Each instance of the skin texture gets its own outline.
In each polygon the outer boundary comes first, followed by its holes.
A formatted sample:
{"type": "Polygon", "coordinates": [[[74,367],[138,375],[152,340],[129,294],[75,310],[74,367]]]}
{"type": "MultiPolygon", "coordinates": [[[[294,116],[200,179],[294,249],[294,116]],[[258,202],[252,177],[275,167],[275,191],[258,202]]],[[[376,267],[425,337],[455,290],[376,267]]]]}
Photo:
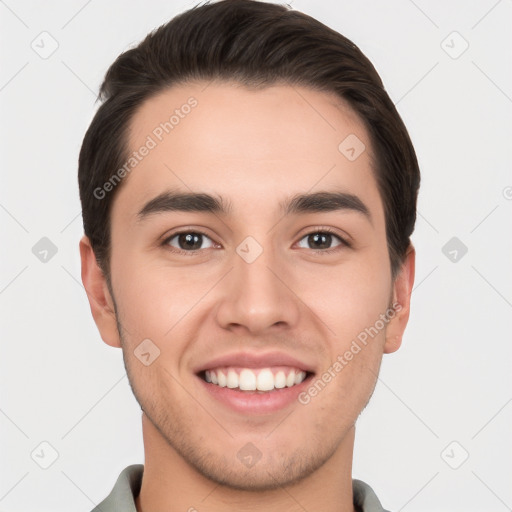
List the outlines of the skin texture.
{"type": "Polygon", "coordinates": [[[146,460],[141,492],[135,503],[139,511],[178,510],[297,510],[353,511],[351,477],[355,421],[373,393],[383,354],[398,350],[409,315],[409,301],[414,279],[415,252],[411,246],[399,276],[392,282],[386,239],[384,210],[372,169],[371,145],[363,124],[348,106],[331,94],[283,84],[255,91],[229,82],[179,85],[163,92],[143,104],[132,120],[129,147],[135,151],[162,121],[193,96],[198,103],[126,177],[114,201],[112,211],[111,294],[86,236],[81,240],[82,278],[102,340],[114,347],[121,347],[131,386],[141,407],[146,460]],[[379,333],[306,405],[295,402],[278,412],[262,415],[246,415],[233,411],[210,397],[192,369],[218,356],[244,349],[256,354],[277,349],[309,363],[318,377],[346,352],[357,335],[374,324],[394,301],[400,309],[379,333]],[[190,212],[162,212],[137,222],[137,213],[150,199],[169,189],[222,195],[231,202],[230,215],[190,212]],[[356,211],[344,210],[283,216],[277,205],[296,193],[340,191],[357,195],[370,210],[371,220],[356,211]],[[206,233],[199,250],[180,255],[177,236],[165,245],[164,240],[179,230],[206,233]],[[333,236],[329,253],[317,251],[306,235],[322,232],[324,227],[352,243],[350,248],[333,236]],[[337,148],[349,134],[356,134],[367,148],[355,161],[349,161],[337,148]],[[134,356],[134,349],[147,337],[160,349],[160,356],[147,367],[134,356]],[[264,249],[252,264],[241,258],[235,248],[249,235],[264,249]],[[236,455],[250,441],[261,453],[260,461],[248,469],[236,455]]]}

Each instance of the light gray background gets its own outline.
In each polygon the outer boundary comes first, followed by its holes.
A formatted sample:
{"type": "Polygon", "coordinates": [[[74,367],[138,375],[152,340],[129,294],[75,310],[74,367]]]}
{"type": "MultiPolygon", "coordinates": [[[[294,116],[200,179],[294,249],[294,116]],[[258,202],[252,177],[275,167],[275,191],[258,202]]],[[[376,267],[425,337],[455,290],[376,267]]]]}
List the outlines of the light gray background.
{"type": "MultiPolygon", "coordinates": [[[[293,0],[292,6],[317,18],[352,39],[374,63],[411,134],[421,164],[422,178],[417,226],[413,238],[417,251],[417,270],[411,317],[401,350],[385,357],[375,396],[358,423],[353,475],[371,484],[386,508],[395,511],[503,511],[512,509],[512,457],[511,314],[512,199],[511,150],[512,133],[511,0],[425,1],[293,0]],[[450,254],[442,247],[456,236],[469,250],[450,254]]],[[[105,71],[117,55],[176,14],[196,3],[181,1],[24,1],[0,0],[0,45],[1,165],[0,212],[2,244],[0,286],[2,333],[0,422],[1,442],[0,512],[90,510],[109,493],[119,473],[126,465],[143,461],[140,410],[129,388],[120,350],[106,346],[98,335],[81,282],[78,243],[82,230],[77,183],[77,158],[81,141],[95,110],[95,96],[105,71]],[[59,251],[45,263],[31,249],[43,237],[48,237],[59,251]],[[36,53],[51,50],[52,38],[59,46],[46,60],[36,53]],[[47,441],[59,456],[46,470],[39,466],[52,463],[52,450],[47,441]]]]}

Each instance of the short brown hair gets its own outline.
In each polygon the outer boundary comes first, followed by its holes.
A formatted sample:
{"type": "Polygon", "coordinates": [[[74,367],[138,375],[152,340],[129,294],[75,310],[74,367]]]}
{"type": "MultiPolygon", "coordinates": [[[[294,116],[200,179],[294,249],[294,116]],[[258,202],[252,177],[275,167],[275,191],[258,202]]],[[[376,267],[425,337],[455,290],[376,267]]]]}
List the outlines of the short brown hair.
{"type": "Polygon", "coordinates": [[[374,172],[385,211],[387,240],[392,276],[396,277],[409,245],[416,218],[416,205],[420,176],[416,155],[405,125],[388,95],[375,68],[355,44],[342,35],[307,15],[284,6],[253,0],[223,0],[195,7],[178,15],[152,32],[136,47],[121,54],[108,69],[98,97],[102,102],[85,135],[79,157],[78,177],[84,229],[91,242],[97,260],[108,280],[110,276],[110,210],[120,185],[100,199],[95,191],[102,187],[127,159],[128,128],[133,115],[143,102],[165,89],[189,81],[230,80],[250,87],[265,87],[277,84],[299,85],[335,94],[346,101],[363,121],[368,131],[376,159],[374,172]]]}

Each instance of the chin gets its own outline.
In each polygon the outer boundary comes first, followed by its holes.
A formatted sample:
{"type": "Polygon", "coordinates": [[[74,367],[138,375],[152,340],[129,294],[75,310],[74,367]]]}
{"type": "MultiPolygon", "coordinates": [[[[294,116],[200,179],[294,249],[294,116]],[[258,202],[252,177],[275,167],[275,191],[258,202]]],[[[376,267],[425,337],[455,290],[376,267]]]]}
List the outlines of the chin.
{"type": "Polygon", "coordinates": [[[297,484],[315,472],[325,461],[321,458],[312,454],[300,453],[296,452],[292,455],[278,459],[271,457],[263,457],[251,467],[247,467],[237,459],[236,460],[223,458],[215,461],[213,457],[202,461],[196,461],[194,465],[197,471],[205,477],[219,485],[238,491],[259,492],[272,491],[287,486],[297,484]]]}

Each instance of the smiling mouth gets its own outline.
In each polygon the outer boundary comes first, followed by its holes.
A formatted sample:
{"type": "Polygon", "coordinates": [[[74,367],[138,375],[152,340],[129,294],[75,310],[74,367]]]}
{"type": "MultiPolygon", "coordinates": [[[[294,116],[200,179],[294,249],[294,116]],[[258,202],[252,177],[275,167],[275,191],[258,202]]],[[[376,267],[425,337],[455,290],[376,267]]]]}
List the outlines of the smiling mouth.
{"type": "Polygon", "coordinates": [[[309,377],[313,375],[313,373],[296,368],[284,366],[278,367],[247,368],[241,367],[223,367],[206,370],[199,372],[198,376],[206,382],[219,387],[223,387],[242,392],[255,392],[266,393],[280,389],[293,387],[300,384],[309,377]]]}

